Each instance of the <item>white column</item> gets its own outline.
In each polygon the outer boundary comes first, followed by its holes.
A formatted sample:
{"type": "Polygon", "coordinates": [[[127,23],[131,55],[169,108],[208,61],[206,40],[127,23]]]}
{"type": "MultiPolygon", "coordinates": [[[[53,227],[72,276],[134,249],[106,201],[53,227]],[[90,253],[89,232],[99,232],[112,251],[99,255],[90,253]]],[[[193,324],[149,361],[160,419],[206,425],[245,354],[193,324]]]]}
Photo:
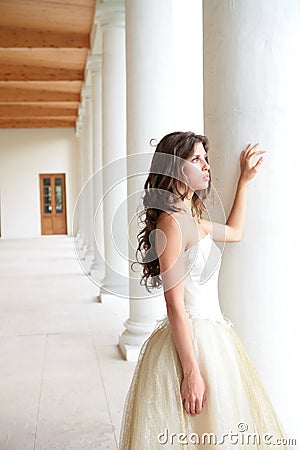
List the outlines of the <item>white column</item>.
{"type": "Polygon", "coordinates": [[[87,63],[87,69],[90,71],[91,77],[93,123],[93,203],[93,222],[94,252],[94,258],[91,269],[91,277],[98,285],[102,285],[101,280],[104,274],[104,253],[103,230],[103,209],[102,198],[103,192],[102,181],[102,55],[89,55],[87,63]]]}
{"type": "MultiPolygon", "coordinates": [[[[150,165],[152,149],[149,145],[149,141],[153,138],[158,140],[165,134],[172,130],[172,64],[172,0],[161,1],[155,0],[148,2],[136,0],[128,0],[126,4],[126,58],[127,92],[127,143],[128,165],[128,219],[133,221],[130,230],[129,259],[134,262],[137,243],[137,235],[136,210],[138,202],[143,194],[143,187],[150,165]],[[142,153],[140,158],[131,155],[142,153]]],[[[165,312],[164,298],[162,294],[150,299],[145,288],[139,285],[140,273],[133,273],[129,265],[130,276],[129,283],[129,317],[124,324],[125,328],[119,338],[119,347],[126,360],[136,361],[142,344],[153,330],[156,320],[161,318],[165,312]]],[[[136,264],[135,270],[139,270],[136,264]]]]}
{"type": "Polygon", "coordinates": [[[84,204],[85,236],[85,244],[84,251],[85,249],[84,257],[81,262],[85,271],[89,274],[93,258],[93,194],[92,183],[90,179],[93,173],[93,147],[92,124],[92,114],[91,91],[91,86],[84,86],[82,90],[82,100],[84,104],[85,110],[84,129],[83,160],[85,183],[82,194],[83,204],[84,204]]]}
{"type": "Polygon", "coordinates": [[[84,235],[84,212],[81,204],[80,203],[80,192],[84,183],[83,162],[83,114],[84,110],[82,105],[80,105],[78,111],[78,118],[76,124],[77,151],[78,159],[77,173],[78,185],[78,194],[77,201],[73,215],[73,225],[72,223],[73,235],[76,230],[75,245],[77,252],[79,252],[79,257],[83,257],[84,235]]]}
{"type": "Polygon", "coordinates": [[[127,249],[125,245],[127,241],[127,219],[124,215],[127,195],[126,176],[126,136],[125,132],[126,122],[125,89],[125,17],[123,2],[112,2],[102,3],[96,5],[96,19],[100,25],[102,34],[103,50],[103,90],[102,98],[103,126],[103,209],[104,231],[105,273],[100,290],[100,300],[111,295],[128,296],[128,278],[127,249]]]}
{"type": "Polygon", "coordinates": [[[189,131],[193,131],[200,134],[204,134],[203,87],[203,38],[202,15],[202,1],[196,0],[172,0],[172,36],[173,58],[172,73],[173,103],[174,113],[172,126],[174,130],[189,131]]]}
{"type": "Polygon", "coordinates": [[[87,212],[87,204],[84,200],[83,196],[86,191],[83,189],[86,182],[86,111],[85,100],[83,96],[82,96],[78,114],[79,114],[80,124],[80,148],[79,146],[80,154],[79,162],[80,170],[80,188],[74,212],[74,220],[76,220],[76,216],[80,217],[81,231],[82,229],[80,242],[75,241],[76,251],[79,258],[80,262],[84,259],[87,247],[87,224],[85,219],[87,212]]]}
{"type": "MultiPolygon", "coordinates": [[[[137,243],[137,237],[136,210],[138,201],[143,193],[143,187],[150,165],[152,149],[149,145],[149,141],[153,138],[158,140],[165,134],[172,130],[173,115],[172,106],[172,50],[172,2],[168,0],[163,2],[156,0],[149,2],[143,2],[136,0],[126,1],[126,59],[127,81],[127,143],[128,165],[128,219],[133,221],[130,231],[129,260],[134,262],[137,243]],[[132,155],[145,152],[145,156],[141,158],[133,157],[132,155]]],[[[142,344],[153,330],[156,320],[161,318],[165,312],[164,299],[162,294],[152,298],[147,295],[147,291],[139,283],[139,273],[133,273],[129,264],[130,277],[129,282],[129,317],[124,324],[125,328],[119,338],[119,347],[125,359],[136,361],[142,344]]]]}
{"type": "Polygon", "coordinates": [[[299,251],[298,175],[300,159],[298,145],[299,90],[300,68],[295,56],[299,54],[300,30],[300,3],[296,0],[289,1],[247,0],[236,2],[225,0],[204,0],[205,122],[206,133],[211,141],[211,161],[213,177],[221,194],[227,217],[231,207],[239,171],[239,154],[250,143],[260,143],[260,148],[266,150],[265,160],[256,176],[249,184],[245,226],[242,240],[234,244],[226,244],[220,276],[220,295],[224,313],[231,318],[261,375],[271,399],[281,419],[289,437],[295,437],[299,429],[298,411],[300,398],[299,383],[300,373],[299,354],[299,251]]]}
{"type": "MultiPolygon", "coordinates": [[[[135,218],[135,212],[140,199],[143,194],[143,185],[147,176],[154,148],[148,144],[152,137],[158,141],[166,134],[176,130],[186,131],[191,130],[201,133],[203,128],[202,65],[202,9],[201,2],[194,0],[183,1],[174,0],[143,2],[136,0],[127,0],[126,5],[127,93],[127,134],[128,168],[128,209],[129,221],[135,218]]],[[[142,344],[152,331],[156,321],[166,314],[165,302],[163,292],[159,291],[150,295],[139,283],[139,276],[130,270],[130,315],[125,324],[126,329],[120,337],[119,345],[125,358],[129,360],[136,360],[142,344]]],[[[129,246],[130,259],[135,260],[138,228],[133,226],[130,229],[130,241],[134,244],[129,246]]]]}

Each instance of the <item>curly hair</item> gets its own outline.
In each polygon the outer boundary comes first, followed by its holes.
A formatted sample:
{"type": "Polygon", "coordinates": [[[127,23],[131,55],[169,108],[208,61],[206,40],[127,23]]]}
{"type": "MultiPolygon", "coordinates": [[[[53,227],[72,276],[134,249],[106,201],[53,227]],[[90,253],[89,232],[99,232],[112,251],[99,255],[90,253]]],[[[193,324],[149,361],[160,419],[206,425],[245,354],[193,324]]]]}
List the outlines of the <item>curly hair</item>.
{"type": "MultiPolygon", "coordinates": [[[[143,204],[144,208],[138,215],[139,224],[144,226],[137,235],[138,245],[136,252],[136,258],[138,262],[143,268],[140,284],[145,286],[148,292],[154,288],[159,288],[162,284],[162,280],[160,276],[160,266],[158,257],[155,248],[155,231],[158,218],[162,211],[179,211],[181,208],[175,205],[179,198],[184,199],[187,195],[189,191],[187,178],[183,171],[184,160],[193,154],[195,144],[199,142],[203,144],[205,151],[208,152],[209,148],[209,142],[206,136],[199,135],[192,132],[172,132],[162,138],[156,147],[152,160],[148,176],[144,185],[144,189],[143,204]],[[178,190],[178,181],[182,181],[185,186],[184,192],[181,194],[178,190]],[[138,254],[141,254],[142,260],[138,261],[138,254]]],[[[208,197],[211,187],[211,175],[207,189],[195,191],[192,197],[191,210],[193,215],[201,219],[203,213],[206,209],[203,201],[208,197]]],[[[207,155],[205,160],[208,162],[207,155]]]]}

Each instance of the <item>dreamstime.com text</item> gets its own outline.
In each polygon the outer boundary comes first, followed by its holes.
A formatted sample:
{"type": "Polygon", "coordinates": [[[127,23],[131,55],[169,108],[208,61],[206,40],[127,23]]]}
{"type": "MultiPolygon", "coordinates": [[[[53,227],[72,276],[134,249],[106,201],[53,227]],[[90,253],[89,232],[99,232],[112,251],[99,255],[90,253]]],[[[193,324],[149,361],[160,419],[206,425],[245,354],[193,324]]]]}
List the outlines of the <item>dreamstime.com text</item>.
{"type": "Polygon", "coordinates": [[[178,433],[170,432],[166,427],[163,432],[159,433],[157,437],[159,444],[164,445],[168,444],[171,445],[177,444],[188,445],[197,445],[201,444],[218,445],[229,443],[233,445],[248,445],[250,446],[263,444],[272,446],[291,445],[296,445],[296,439],[292,438],[278,438],[268,432],[261,435],[254,433],[245,433],[248,429],[248,425],[242,421],[237,427],[237,433],[231,430],[226,433],[222,433],[219,437],[213,433],[204,433],[200,435],[196,433],[178,433]]]}

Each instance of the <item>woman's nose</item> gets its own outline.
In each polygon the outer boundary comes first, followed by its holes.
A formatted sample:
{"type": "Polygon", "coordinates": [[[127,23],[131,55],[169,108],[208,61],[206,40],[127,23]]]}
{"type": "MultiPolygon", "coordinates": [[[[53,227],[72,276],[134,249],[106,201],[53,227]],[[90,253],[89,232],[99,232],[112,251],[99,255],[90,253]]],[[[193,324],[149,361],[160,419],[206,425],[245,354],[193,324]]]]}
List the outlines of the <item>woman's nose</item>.
{"type": "Polygon", "coordinates": [[[202,166],[202,170],[209,170],[210,169],[210,165],[205,161],[204,160],[204,165],[202,166]]]}

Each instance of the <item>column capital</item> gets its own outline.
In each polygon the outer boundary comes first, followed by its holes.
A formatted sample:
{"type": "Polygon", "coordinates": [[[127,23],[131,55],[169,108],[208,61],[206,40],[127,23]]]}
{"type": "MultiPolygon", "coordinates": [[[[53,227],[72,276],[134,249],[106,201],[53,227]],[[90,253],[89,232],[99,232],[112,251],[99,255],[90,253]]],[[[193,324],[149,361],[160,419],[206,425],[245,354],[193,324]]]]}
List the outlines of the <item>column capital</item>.
{"type": "Polygon", "coordinates": [[[97,1],[96,5],[95,16],[95,23],[98,23],[102,29],[115,27],[116,28],[125,28],[125,5],[124,1],[110,2],[102,3],[104,2],[97,1]]]}
{"type": "Polygon", "coordinates": [[[93,55],[93,54],[88,56],[87,60],[86,69],[93,73],[94,72],[101,72],[102,68],[102,55],[100,54],[93,55]]]}

